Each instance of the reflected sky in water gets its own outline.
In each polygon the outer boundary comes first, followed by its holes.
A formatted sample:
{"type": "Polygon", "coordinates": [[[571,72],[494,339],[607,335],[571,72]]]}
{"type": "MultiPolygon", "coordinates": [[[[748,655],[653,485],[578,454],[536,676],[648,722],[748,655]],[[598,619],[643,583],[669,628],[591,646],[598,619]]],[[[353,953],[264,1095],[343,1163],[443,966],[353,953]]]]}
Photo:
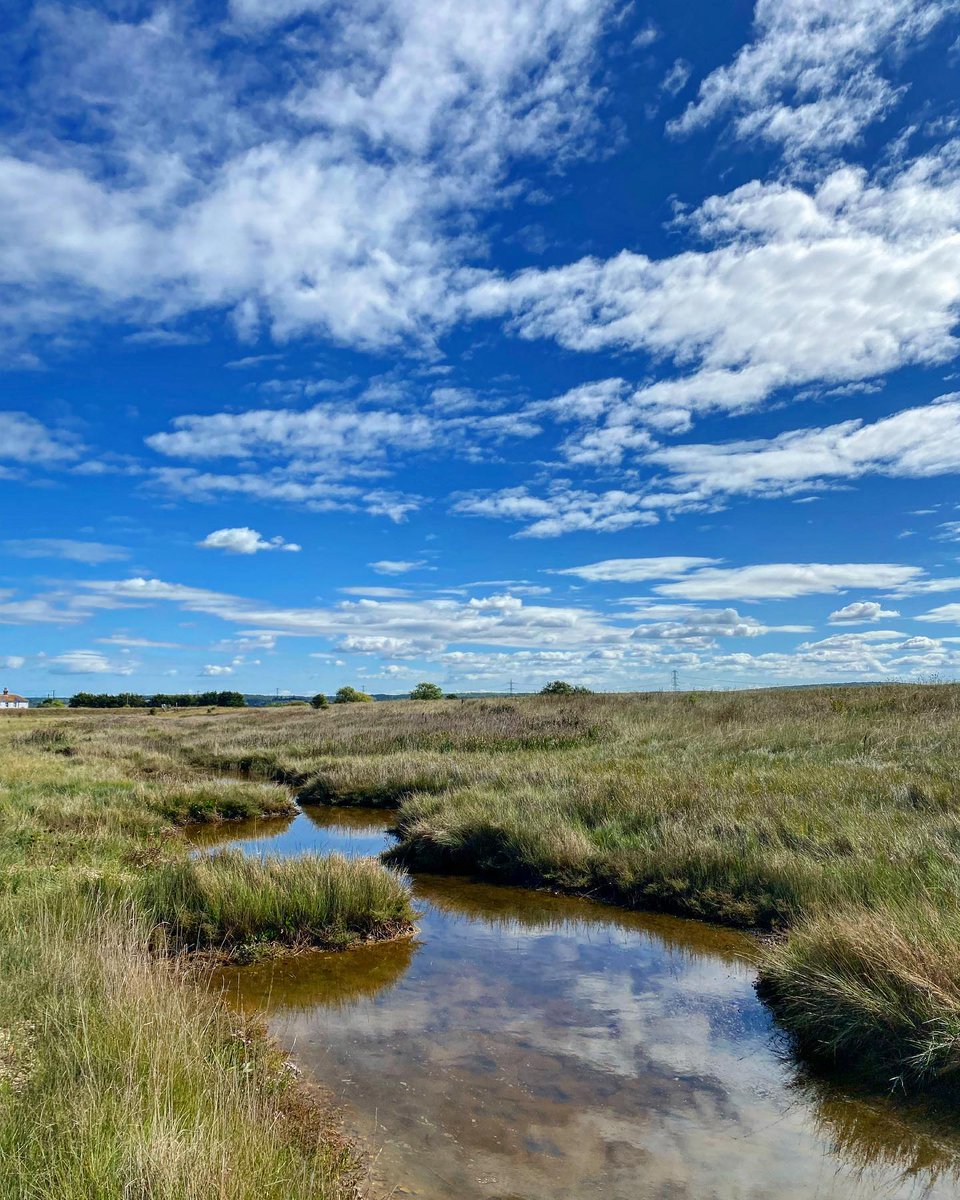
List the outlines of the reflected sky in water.
{"type": "MultiPolygon", "coordinates": [[[[787,1198],[954,1198],[960,1193],[953,1167],[960,1152],[956,1138],[928,1116],[800,1078],[753,987],[752,942],[743,935],[692,921],[627,912],[593,902],[450,878],[418,876],[413,885],[420,916],[417,940],[300,957],[226,971],[219,977],[229,996],[246,1009],[265,1011],[273,1034],[344,1104],[347,1120],[375,1151],[374,1182],[434,1200],[489,1198],[520,1200],[783,1200],[787,1198]]],[[[230,839],[255,852],[301,853],[304,849],[376,852],[387,844],[384,813],[313,808],[278,830],[271,843],[264,828],[233,830],[230,839]]]]}

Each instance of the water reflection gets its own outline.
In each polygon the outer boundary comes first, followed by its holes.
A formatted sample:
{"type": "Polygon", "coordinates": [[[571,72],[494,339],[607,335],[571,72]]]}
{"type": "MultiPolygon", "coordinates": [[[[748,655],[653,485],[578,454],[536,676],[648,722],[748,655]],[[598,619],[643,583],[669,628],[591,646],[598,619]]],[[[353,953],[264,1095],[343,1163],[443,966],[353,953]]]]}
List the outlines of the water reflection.
{"type": "Polygon", "coordinates": [[[384,813],[369,809],[325,807],[305,809],[293,817],[194,826],[185,831],[188,841],[199,850],[222,849],[239,849],[251,855],[269,854],[284,857],[310,853],[325,853],[338,852],[351,857],[378,856],[393,842],[386,830],[384,813]]]}
{"type": "MultiPolygon", "coordinates": [[[[422,917],[416,941],[304,957],[224,973],[220,980],[239,1006],[265,1011],[274,1034],[340,1098],[353,1125],[377,1151],[377,1181],[428,1198],[507,1198],[530,1200],[764,1200],[818,1197],[851,1200],[956,1197],[957,1137],[926,1115],[799,1077],[790,1067],[767,1012],[754,995],[750,940],[734,932],[674,918],[630,913],[587,901],[449,878],[419,877],[412,883],[422,917]]],[[[384,815],[310,810],[311,837],[369,844],[377,821],[384,846],[384,815]]],[[[294,821],[269,848],[287,847],[294,821]]]]}

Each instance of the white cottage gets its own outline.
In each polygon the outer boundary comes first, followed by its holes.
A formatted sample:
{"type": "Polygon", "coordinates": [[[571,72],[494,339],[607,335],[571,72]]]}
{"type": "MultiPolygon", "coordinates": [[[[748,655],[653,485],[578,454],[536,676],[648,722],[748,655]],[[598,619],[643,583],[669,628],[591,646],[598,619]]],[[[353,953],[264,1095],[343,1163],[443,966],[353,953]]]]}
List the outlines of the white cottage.
{"type": "Polygon", "coordinates": [[[24,709],[29,708],[29,701],[25,698],[17,694],[11,692],[5,687],[0,695],[0,709],[24,709]]]}

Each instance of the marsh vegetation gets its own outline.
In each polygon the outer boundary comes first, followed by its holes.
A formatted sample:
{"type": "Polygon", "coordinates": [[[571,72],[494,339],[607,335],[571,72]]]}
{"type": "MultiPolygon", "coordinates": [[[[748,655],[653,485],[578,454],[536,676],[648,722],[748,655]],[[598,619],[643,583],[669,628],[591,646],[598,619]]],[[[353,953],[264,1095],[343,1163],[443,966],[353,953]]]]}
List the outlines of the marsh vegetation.
{"type": "Polygon", "coordinates": [[[0,725],[0,1006],[0,1137],[3,1196],[123,1196],[124,1179],[143,1179],[138,1195],[336,1195],[350,1154],[328,1137],[305,1146],[282,1117],[291,1087],[266,1048],[185,985],[179,948],[201,946],[252,956],[273,942],[332,946],[392,934],[410,921],[409,895],[398,877],[374,862],[318,859],[255,863],[230,855],[190,860],[183,825],[289,812],[289,784],[309,803],[385,806],[399,835],[392,859],[415,868],[466,872],[774,932],[758,946],[762,992],[805,1051],[913,1090],[955,1086],[960,1075],[960,722],[960,687],[945,685],[791,690],[714,695],[575,695],[226,711],[35,711],[6,714],[0,725]],[[181,1056],[167,1036],[169,1010],[195,1047],[181,1056]],[[197,1138],[205,1140],[204,1169],[182,1183],[197,1138]],[[56,1102],[63,1110],[25,1135],[31,1115],[56,1102]],[[137,1002],[117,1018],[125,972],[137,1002]],[[265,1179],[284,1180],[282,1191],[270,1192],[265,1179]],[[123,1086],[102,1083],[124,1069],[123,1086]]]}
{"type": "MultiPolygon", "coordinates": [[[[880,1077],[926,1082],[951,1080],[960,1070],[960,911],[957,886],[960,845],[960,686],[892,686],[711,694],[588,696],[338,705],[327,709],[228,713],[49,717],[82,762],[134,763],[141,779],[163,780],[173,772],[245,771],[253,780],[295,783],[305,802],[391,806],[400,838],[395,860],[422,869],[465,870],[507,880],[587,892],[635,908],[657,908],[784,935],[768,942],[761,971],[767,996],[811,1052],[871,1064],[880,1077]]],[[[134,811],[150,812],[149,790],[134,811]]]]}
{"type": "Polygon", "coordinates": [[[288,813],[292,807],[287,791],[265,781],[208,780],[146,733],[148,715],[67,713],[51,711],[21,713],[0,724],[0,1190],[3,1200],[152,1197],[161,1200],[336,1198],[352,1196],[360,1160],[260,1033],[197,991],[195,970],[179,950],[199,947],[249,958],[269,943],[343,945],[410,927],[407,890],[394,874],[373,861],[314,860],[254,865],[229,856],[194,862],[178,826],[184,822],[288,813]]]}

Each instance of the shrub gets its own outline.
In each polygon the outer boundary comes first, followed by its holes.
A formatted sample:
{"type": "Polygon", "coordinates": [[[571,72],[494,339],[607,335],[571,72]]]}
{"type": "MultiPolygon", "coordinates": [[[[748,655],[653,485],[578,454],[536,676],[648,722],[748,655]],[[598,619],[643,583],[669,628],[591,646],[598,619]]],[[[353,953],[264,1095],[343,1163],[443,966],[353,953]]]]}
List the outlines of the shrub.
{"type": "Polygon", "coordinates": [[[314,709],[322,709],[327,707],[329,703],[327,696],[323,693],[319,693],[311,699],[310,704],[314,709]]]}
{"type": "Polygon", "coordinates": [[[585,695],[592,694],[591,690],[583,686],[577,685],[573,685],[566,681],[560,680],[556,680],[549,683],[542,688],[540,694],[543,695],[585,695]]]}
{"type": "Polygon", "coordinates": [[[417,684],[410,694],[410,699],[415,700],[438,700],[443,698],[443,691],[437,684],[425,681],[417,684]]]}
{"type": "Polygon", "coordinates": [[[339,704],[359,702],[371,702],[373,698],[368,694],[358,690],[350,686],[343,686],[337,692],[335,696],[334,702],[339,704]]]}

